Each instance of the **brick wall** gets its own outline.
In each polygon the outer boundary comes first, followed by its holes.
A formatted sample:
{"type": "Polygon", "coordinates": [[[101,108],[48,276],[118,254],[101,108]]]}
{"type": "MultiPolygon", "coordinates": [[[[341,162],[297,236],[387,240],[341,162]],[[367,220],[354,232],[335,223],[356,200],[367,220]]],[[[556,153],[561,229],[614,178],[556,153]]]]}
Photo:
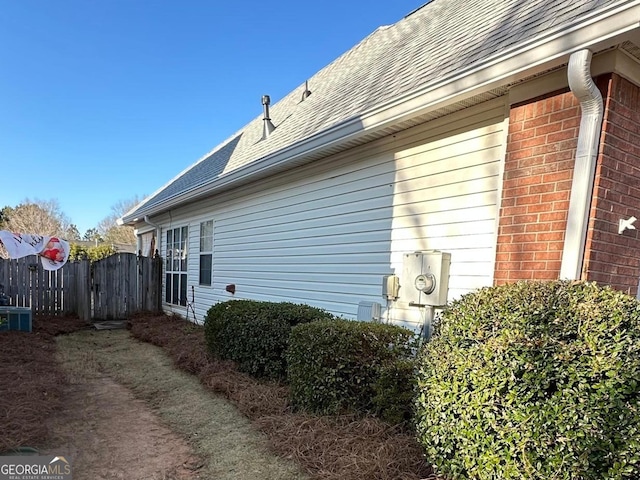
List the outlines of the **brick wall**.
{"type": "MultiPolygon", "coordinates": [[[[640,89],[629,81],[614,74],[608,81],[605,98],[605,112],[601,140],[587,240],[583,276],[587,279],[610,285],[636,296],[640,272],[640,236],[637,230],[628,230],[618,235],[618,219],[634,216],[640,218],[640,89]]],[[[640,229],[640,220],[635,225],[640,229]]]]}
{"type": "Polygon", "coordinates": [[[519,280],[554,279],[559,276],[577,139],[580,119],[579,103],[571,92],[561,91],[511,108],[498,235],[495,274],[495,283],[500,284],[519,280]]]}

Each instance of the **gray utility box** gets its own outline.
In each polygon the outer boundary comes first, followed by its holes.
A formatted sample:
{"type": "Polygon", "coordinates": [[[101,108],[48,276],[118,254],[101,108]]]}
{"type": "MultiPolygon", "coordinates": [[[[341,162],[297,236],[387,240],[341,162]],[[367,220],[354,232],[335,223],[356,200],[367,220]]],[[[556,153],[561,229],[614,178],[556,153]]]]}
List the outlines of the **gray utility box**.
{"type": "Polygon", "coordinates": [[[446,305],[447,301],[451,254],[439,251],[419,251],[403,255],[403,272],[400,292],[402,300],[412,306],[439,306],[446,305]]]}

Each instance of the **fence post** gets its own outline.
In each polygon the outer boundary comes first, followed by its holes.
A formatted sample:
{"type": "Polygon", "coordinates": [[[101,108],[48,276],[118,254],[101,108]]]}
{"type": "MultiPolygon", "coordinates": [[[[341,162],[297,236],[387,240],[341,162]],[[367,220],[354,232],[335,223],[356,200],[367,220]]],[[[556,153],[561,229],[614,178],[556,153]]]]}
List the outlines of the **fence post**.
{"type": "Polygon", "coordinates": [[[92,317],[91,300],[91,288],[92,284],[91,279],[91,267],[90,260],[85,259],[79,261],[77,264],[76,277],[76,285],[75,285],[77,297],[76,296],[77,314],[81,320],[90,321],[92,317]]]}
{"type": "Polygon", "coordinates": [[[152,271],[151,273],[152,283],[151,287],[153,292],[153,303],[154,311],[158,312],[162,312],[162,292],[163,258],[156,254],[152,259],[152,271]]]}

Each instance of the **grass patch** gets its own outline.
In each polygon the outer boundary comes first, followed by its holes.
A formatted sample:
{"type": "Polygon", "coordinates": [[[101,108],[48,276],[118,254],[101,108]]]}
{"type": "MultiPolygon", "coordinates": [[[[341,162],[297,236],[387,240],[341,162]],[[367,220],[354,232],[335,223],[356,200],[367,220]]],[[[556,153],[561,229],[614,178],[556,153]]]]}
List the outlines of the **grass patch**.
{"type": "Polygon", "coordinates": [[[266,437],[253,428],[247,418],[225,399],[213,395],[202,386],[197,378],[175,368],[171,359],[161,350],[151,345],[136,341],[125,331],[85,331],[58,338],[59,356],[71,374],[71,382],[103,372],[131,389],[135,395],[153,406],[155,411],[171,429],[185,436],[193,446],[196,454],[206,461],[200,473],[203,478],[230,479],[259,479],[270,480],[307,478],[295,463],[276,456],[269,452],[266,437]]]}

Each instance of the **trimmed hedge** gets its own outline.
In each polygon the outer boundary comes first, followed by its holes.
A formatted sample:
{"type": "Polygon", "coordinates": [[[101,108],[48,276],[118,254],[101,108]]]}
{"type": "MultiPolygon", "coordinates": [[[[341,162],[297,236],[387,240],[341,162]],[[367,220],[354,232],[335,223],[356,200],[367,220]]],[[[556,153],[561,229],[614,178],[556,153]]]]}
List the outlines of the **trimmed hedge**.
{"type": "Polygon", "coordinates": [[[590,283],[557,281],[553,282],[520,283],[484,289],[459,299],[446,309],[431,341],[426,345],[420,358],[417,410],[417,431],[428,458],[442,473],[454,479],[635,479],[640,478],[640,303],[625,294],[590,283]]]}
{"type": "Polygon", "coordinates": [[[208,311],[204,319],[205,336],[209,352],[216,357],[235,361],[240,370],[253,376],[274,379],[284,379],[286,375],[286,362],[285,353],[288,345],[291,328],[296,325],[335,317],[324,310],[306,305],[245,300],[232,300],[214,305],[208,311]]]}
{"type": "Polygon", "coordinates": [[[337,414],[349,412],[376,413],[393,421],[403,419],[408,406],[406,389],[411,394],[411,381],[406,381],[407,371],[411,377],[414,369],[405,367],[412,353],[414,333],[404,328],[392,325],[335,319],[330,321],[321,321],[293,327],[287,356],[288,364],[288,377],[292,402],[295,407],[322,414],[337,414]],[[406,408],[397,405],[398,394],[405,399],[406,408]],[[385,417],[385,412],[389,412],[391,418],[385,417]]]}
{"type": "Polygon", "coordinates": [[[413,405],[415,400],[417,379],[416,375],[417,363],[414,357],[407,357],[403,354],[402,356],[381,367],[378,377],[373,385],[374,396],[372,400],[374,414],[386,421],[393,424],[410,424],[413,418],[414,410],[413,405]]]}

